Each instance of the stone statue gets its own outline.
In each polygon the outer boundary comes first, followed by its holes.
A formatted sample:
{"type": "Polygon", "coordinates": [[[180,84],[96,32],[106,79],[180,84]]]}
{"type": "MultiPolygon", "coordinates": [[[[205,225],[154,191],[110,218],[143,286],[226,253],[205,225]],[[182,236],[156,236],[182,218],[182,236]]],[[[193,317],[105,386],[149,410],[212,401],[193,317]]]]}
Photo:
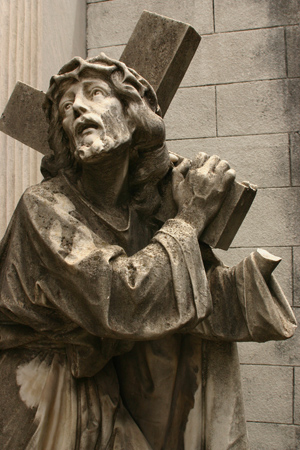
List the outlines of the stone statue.
{"type": "Polygon", "coordinates": [[[42,162],[43,182],[27,190],[21,198],[1,245],[0,375],[1,397],[0,420],[1,427],[0,448],[4,450],[92,450],[96,449],[149,450],[243,450],[248,448],[242,398],[236,342],[290,338],[296,326],[292,310],[271,273],[280,260],[260,249],[231,269],[222,264],[207,245],[198,242],[199,236],[218,211],[236,174],[224,160],[201,153],[192,163],[167,151],[164,125],[154,91],[147,81],[123,64],[102,55],[92,59],[73,58],[50,82],[45,108],[49,123],[49,143],[53,153],[42,162]]]}

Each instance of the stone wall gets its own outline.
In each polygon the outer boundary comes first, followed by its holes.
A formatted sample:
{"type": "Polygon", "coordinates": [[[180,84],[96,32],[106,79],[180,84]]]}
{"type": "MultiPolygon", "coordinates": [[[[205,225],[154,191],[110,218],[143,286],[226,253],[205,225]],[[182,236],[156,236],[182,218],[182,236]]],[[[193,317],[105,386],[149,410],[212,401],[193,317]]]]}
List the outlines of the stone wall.
{"type": "MultiPolygon", "coordinates": [[[[168,148],[191,158],[200,151],[219,155],[227,159],[236,170],[238,180],[249,180],[259,186],[259,193],[229,252],[218,252],[228,265],[234,264],[256,247],[263,247],[282,257],[283,261],[275,272],[300,321],[299,277],[300,267],[299,185],[300,140],[299,131],[300,108],[299,5],[298,0],[130,0],[88,1],[87,41],[89,57],[103,51],[115,58],[119,57],[143,9],[155,12],[192,24],[203,37],[199,49],[166,116],[168,148]]],[[[300,450],[300,330],[293,339],[284,343],[240,344],[240,352],[249,436],[252,450],[300,450]]]]}
{"type": "MultiPolygon", "coordinates": [[[[86,48],[86,4],[85,0],[0,0],[0,114],[2,113],[9,97],[17,81],[22,81],[34,87],[45,91],[48,86],[50,77],[67,61],[77,54],[85,58],[86,48]]],[[[1,133],[0,134],[0,234],[1,238],[22,193],[28,186],[36,183],[41,180],[40,167],[41,155],[28,147],[1,133]]]]}

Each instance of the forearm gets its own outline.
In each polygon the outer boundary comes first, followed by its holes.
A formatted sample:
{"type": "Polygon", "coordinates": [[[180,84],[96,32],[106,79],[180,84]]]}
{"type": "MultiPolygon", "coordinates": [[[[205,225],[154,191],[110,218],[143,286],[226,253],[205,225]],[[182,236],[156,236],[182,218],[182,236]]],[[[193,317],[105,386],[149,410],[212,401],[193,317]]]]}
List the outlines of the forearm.
{"type": "Polygon", "coordinates": [[[213,306],[213,313],[196,327],[195,332],[208,339],[217,339],[233,341],[260,341],[285,339],[291,336],[295,329],[295,318],[289,304],[272,274],[280,259],[262,250],[258,250],[247,257],[236,266],[231,269],[219,266],[211,269],[209,275],[213,306]]]}

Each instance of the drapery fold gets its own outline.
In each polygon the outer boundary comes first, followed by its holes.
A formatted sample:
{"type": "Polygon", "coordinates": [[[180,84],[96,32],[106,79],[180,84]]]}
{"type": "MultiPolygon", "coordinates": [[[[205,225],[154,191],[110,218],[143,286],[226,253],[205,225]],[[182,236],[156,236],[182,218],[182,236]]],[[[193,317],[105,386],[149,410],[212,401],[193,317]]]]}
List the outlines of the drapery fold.
{"type": "Polygon", "coordinates": [[[11,392],[10,418],[4,407],[0,415],[3,432],[0,437],[0,447],[6,450],[118,450],[205,450],[244,450],[248,449],[239,372],[239,364],[235,341],[284,339],[292,335],[295,328],[295,320],[288,303],[273,277],[266,283],[252,254],[233,269],[225,268],[213,257],[210,249],[201,250],[194,229],[180,220],[174,219],[167,221],[150,240],[152,232],[140,219],[135,211],[131,211],[128,229],[118,230],[104,220],[96,209],[91,207],[62,175],[27,190],[21,199],[8,230],[0,246],[0,347],[1,353],[0,390],[11,392]],[[25,425],[17,430],[22,421],[25,425]]]}

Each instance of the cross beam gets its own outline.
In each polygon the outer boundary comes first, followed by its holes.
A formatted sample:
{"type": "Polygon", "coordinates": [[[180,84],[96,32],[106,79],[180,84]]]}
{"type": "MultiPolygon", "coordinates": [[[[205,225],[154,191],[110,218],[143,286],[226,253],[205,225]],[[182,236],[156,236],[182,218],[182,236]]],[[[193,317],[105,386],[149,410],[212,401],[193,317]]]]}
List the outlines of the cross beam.
{"type": "MultiPolygon", "coordinates": [[[[200,42],[200,36],[190,25],[167,18],[144,10],[120,59],[129,67],[133,68],[151,84],[157,93],[158,102],[164,116],[178,88],[200,42]]],[[[18,81],[0,120],[0,130],[32,148],[44,154],[50,151],[47,134],[48,125],[42,109],[42,105],[46,95],[43,92],[18,81]]]]}
{"type": "MultiPolygon", "coordinates": [[[[143,76],[155,89],[163,115],[165,114],[195,53],[201,39],[197,32],[189,25],[145,10],[141,16],[123,53],[120,60],[143,76]]],[[[5,133],[43,154],[50,152],[48,141],[48,125],[42,110],[42,105],[46,94],[18,81],[0,120],[0,131],[5,133]]],[[[205,231],[200,239],[213,247],[227,250],[249,209],[256,193],[255,188],[239,183],[234,183],[218,215],[212,223],[205,231]]]]}

